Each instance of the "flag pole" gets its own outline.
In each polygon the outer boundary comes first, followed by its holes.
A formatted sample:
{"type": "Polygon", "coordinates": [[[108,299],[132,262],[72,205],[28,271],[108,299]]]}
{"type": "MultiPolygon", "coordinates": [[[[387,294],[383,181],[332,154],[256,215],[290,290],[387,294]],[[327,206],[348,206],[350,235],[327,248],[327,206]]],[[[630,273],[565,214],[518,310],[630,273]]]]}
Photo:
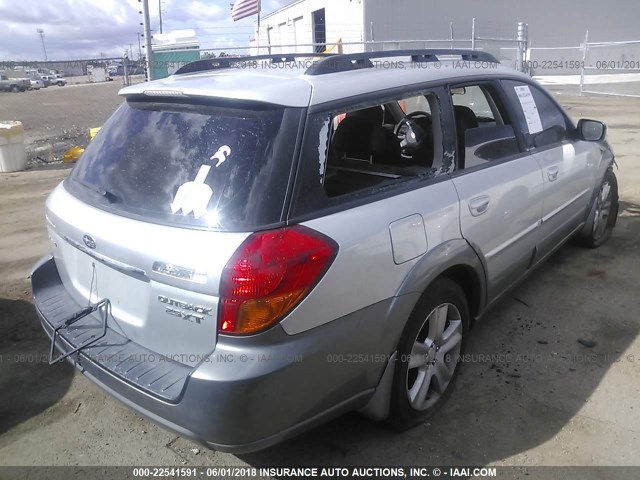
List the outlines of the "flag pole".
{"type": "Polygon", "coordinates": [[[261,2],[260,0],[258,4],[259,12],[258,10],[257,29],[257,55],[260,55],[260,33],[261,13],[261,2]]]}

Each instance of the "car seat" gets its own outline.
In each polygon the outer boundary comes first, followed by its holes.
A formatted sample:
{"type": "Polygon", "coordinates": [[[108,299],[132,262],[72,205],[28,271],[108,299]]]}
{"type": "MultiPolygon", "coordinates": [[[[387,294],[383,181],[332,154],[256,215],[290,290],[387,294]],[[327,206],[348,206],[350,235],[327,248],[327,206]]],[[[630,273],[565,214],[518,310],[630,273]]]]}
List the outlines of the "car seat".
{"type": "Polygon", "coordinates": [[[374,115],[357,114],[348,116],[340,123],[333,136],[332,143],[332,149],[338,161],[348,159],[362,160],[372,164],[397,164],[400,158],[401,149],[399,140],[392,133],[385,129],[374,115]]]}
{"type": "Polygon", "coordinates": [[[457,145],[459,164],[459,168],[464,168],[466,144],[465,143],[465,134],[466,130],[476,128],[480,125],[475,114],[471,108],[464,106],[455,105],[454,110],[455,121],[457,140],[457,145]]]}

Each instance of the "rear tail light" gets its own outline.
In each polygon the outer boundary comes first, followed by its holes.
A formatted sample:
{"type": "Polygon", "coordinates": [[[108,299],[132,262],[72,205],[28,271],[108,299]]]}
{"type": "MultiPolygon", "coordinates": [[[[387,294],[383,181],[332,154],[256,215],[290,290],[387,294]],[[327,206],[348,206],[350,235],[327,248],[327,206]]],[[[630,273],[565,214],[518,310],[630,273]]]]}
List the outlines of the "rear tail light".
{"type": "Polygon", "coordinates": [[[325,235],[303,226],[295,226],[272,231],[254,233],[245,240],[224,268],[221,283],[219,315],[219,331],[224,334],[239,335],[248,335],[257,333],[271,327],[287,315],[315,286],[326,272],[337,254],[337,244],[325,235]]]}

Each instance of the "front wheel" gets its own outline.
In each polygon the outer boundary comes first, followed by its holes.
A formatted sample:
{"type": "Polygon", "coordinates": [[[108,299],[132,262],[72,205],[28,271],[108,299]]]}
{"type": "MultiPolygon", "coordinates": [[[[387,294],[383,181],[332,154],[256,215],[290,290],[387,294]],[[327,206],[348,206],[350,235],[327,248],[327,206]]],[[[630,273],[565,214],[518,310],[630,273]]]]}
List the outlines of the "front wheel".
{"type": "Polygon", "coordinates": [[[388,424],[397,430],[406,430],[423,422],[432,415],[444,404],[451,393],[458,373],[460,356],[463,351],[469,323],[469,312],[466,297],[459,285],[451,280],[444,278],[435,282],[426,290],[413,311],[398,344],[397,354],[388,424]]]}
{"type": "Polygon", "coordinates": [[[585,228],[578,237],[577,240],[580,245],[590,248],[596,248],[602,245],[609,239],[616,224],[619,206],[618,201],[618,188],[617,179],[612,169],[608,169],[601,184],[593,203],[590,216],[585,228]]]}

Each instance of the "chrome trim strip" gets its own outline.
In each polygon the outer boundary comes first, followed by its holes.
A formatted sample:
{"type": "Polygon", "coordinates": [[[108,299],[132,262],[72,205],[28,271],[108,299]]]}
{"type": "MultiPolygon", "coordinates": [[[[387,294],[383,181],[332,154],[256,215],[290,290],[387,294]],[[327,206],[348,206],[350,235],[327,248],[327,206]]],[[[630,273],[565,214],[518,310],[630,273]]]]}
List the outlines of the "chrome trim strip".
{"type": "Polygon", "coordinates": [[[552,211],[542,218],[542,223],[546,222],[559,213],[568,207],[573,203],[578,200],[583,196],[591,190],[587,188],[564,204],[557,208],[552,211]]]}
{"type": "Polygon", "coordinates": [[[486,258],[490,258],[496,255],[531,232],[537,228],[542,224],[542,220],[538,220],[537,222],[528,227],[509,239],[490,251],[486,254],[486,258]]]}
{"type": "Polygon", "coordinates": [[[554,210],[545,216],[540,220],[534,224],[528,227],[503,243],[490,251],[486,254],[486,258],[490,258],[496,255],[531,232],[538,227],[568,207],[591,190],[587,188],[564,204],[554,210]]]}
{"type": "Polygon", "coordinates": [[[71,245],[77,249],[105,265],[118,271],[124,274],[138,278],[146,282],[150,281],[145,271],[136,267],[134,267],[118,261],[110,259],[87,248],[70,238],[65,236],[64,239],[71,245]]]}

